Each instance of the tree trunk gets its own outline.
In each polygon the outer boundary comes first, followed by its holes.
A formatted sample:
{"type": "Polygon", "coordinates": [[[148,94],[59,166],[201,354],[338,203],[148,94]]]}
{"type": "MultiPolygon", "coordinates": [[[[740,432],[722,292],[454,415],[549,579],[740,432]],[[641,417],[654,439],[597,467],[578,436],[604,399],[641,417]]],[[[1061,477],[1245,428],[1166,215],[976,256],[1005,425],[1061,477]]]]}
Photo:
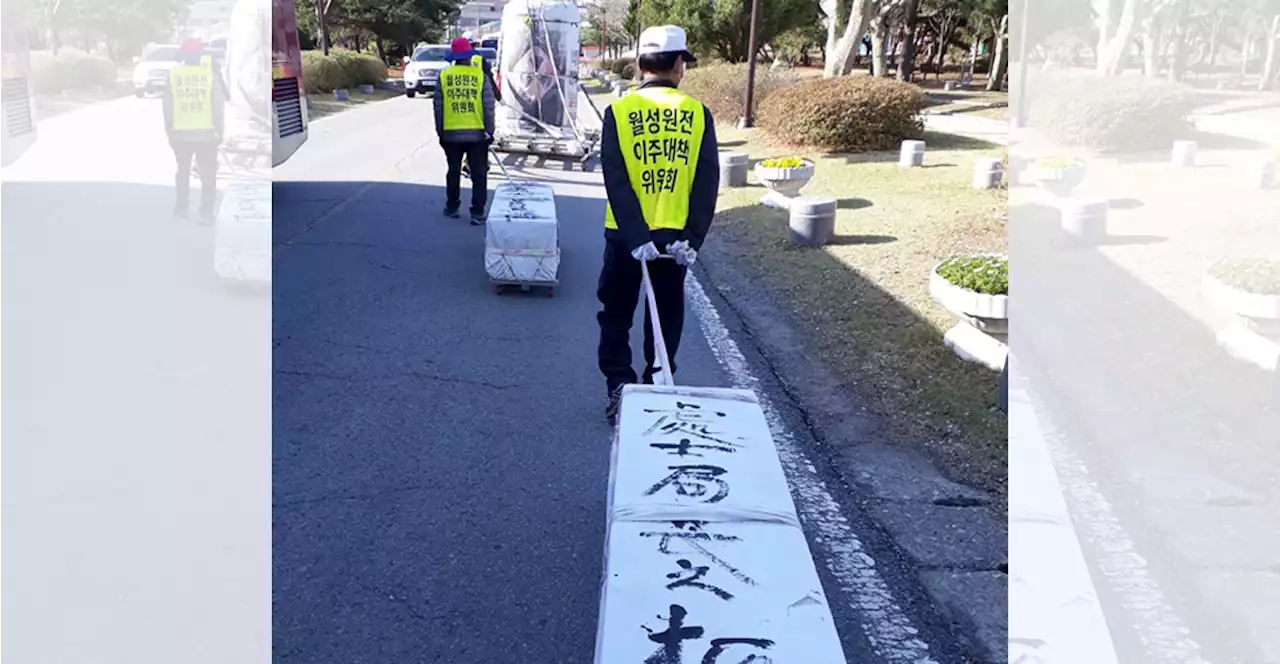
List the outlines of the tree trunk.
{"type": "Polygon", "coordinates": [[[850,9],[848,21],[841,36],[833,42],[835,31],[834,9],[829,23],[827,52],[830,57],[824,68],[824,76],[828,77],[849,75],[852,71],[857,53],[857,47],[866,31],[872,15],[877,14],[878,4],[877,0],[850,0],[850,9]]]}
{"type": "Polygon", "coordinates": [[[902,52],[899,60],[898,73],[899,80],[911,82],[915,67],[918,13],[919,0],[906,0],[904,7],[902,52]]]}
{"type": "Polygon", "coordinates": [[[870,23],[872,46],[871,53],[872,75],[877,78],[883,77],[886,72],[886,38],[885,31],[887,27],[883,18],[878,15],[871,19],[870,23]]]}
{"type": "Polygon", "coordinates": [[[331,47],[330,36],[324,10],[324,0],[314,0],[313,4],[316,17],[319,34],[321,48],[324,55],[328,55],[331,47]]]}
{"type": "Polygon", "coordinates": [[[375,36],[375,45],[378,59],[384,63],[387,62],[384,44],[383,40],[381,36],[375,36]]]}
{"type": "Polygon", "coordinates": [[[1161,25],[1151,17],[1142,24],[1142,33],[1143,71],[1145,76],[1151,78],[1158,77],[1160,68],[1159,61],[1159,53],[1161,49],[1160,40],[1161,25]]]}
{"type": "Polygon", "coordinates": [[[991,63],[986,91],[1001,91],[1003,79],[1007,70],[1007,63],[1008,57],[1007,53],[1009,16],[1007,14],[1002,17],[996,35],[994,51],[991,63]]]}
{"type": "Polygon", "coordinates": [[[954,37],[957,26],[957,21],[955,17],[948,16],[942,23],[939,38],[938,48],[936,49],[935,70],[935,80],[940,80],[945,64],[945,59],[950,49],[951,43],[954,37]]]}
{"type": "Polygon", "coordinates": [[[1258,88],[1259,91],[1266,91],[1270,86],[1272,79],[1276,77],[1280,68],[1280,52],[1280,14],[1272,17],[1270,24],[1265,60],[1258,88]]]}
{"type": "Polygon", "coordinates": [[[1125,0],[1121,14],[1112,31],[1110,14],[1111,0],[1106,1],[1099,40],[1097,73],[1102,76],[1114,76],[1120,72],[1120,67],[1132,43],[1133,33],[1138,21],[1142,0],[1125,0]]]}

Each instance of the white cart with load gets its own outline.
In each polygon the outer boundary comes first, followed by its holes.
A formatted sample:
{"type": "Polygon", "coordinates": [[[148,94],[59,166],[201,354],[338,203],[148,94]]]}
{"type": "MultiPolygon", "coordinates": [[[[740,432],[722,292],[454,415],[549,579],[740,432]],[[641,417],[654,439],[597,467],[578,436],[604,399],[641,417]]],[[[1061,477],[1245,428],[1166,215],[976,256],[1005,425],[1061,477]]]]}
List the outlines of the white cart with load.
{"type": "Polygon", "coordinates": [[[489,279],[500,295],[506,287],[517,287],[526,292],[536,287],[547,289],[548,297],[553,296],[558,280],[560,257],[557,214],[553,189],[549,185],[508,181],[496,186],[486,225],[485,264],[489,279]]]}
{"type": "Polygon", "coordinates": [[[499,82],[502,88],[502,101],[496,109],[494,147],[497,152],[528,155],[586,165],[598,154],[599,130],[584,125],[579,118],[579,66],[581,13],[575,3],[564,0],[514,0],[504,7],[499,44],[499,82]]]}

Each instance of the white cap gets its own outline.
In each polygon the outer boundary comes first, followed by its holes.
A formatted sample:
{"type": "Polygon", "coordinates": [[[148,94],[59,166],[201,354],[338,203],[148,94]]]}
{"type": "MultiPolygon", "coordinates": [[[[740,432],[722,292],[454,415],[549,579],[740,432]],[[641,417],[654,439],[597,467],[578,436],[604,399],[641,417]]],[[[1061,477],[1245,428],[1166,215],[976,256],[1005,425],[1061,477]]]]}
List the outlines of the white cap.
{"type": "Polygon", "coordinates": [[[462,37],[467,39],[470,41],[477,41],[475,33],[470,31],[467,31],[462,34],[462,37]]]}
{"type": "Polygon", "coordinates": [[[686,32],[682,28],[672,25],[649,27],[640,34],[638,52],[639,56],[668,53],[678,53],[682,55],[684,60],[688,62],[693,62],[697,60],[688,49],[686,32]]]}

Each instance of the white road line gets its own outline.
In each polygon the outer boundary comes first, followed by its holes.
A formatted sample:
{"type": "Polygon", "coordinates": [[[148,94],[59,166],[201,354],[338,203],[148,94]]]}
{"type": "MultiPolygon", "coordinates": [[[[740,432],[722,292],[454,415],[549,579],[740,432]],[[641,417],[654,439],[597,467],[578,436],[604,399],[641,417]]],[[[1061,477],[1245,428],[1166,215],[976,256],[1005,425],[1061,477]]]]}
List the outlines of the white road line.
{"type": "MultiPolygon", "coordinates": [[[[1047,434],[1044,438],[1064,493],[1068,500],[1076,526],[1097,552],[1096,564],[1120,599],[1120,604],[1134,615],[1133,628],[1148,653],[1159,662],[1171,664],[1208,664],[1198,643],[1190,637],[1190,630],[1167,600],[1159,585],[1148,570],[1145,558],[1141,555],[1116,516],[1110,503],[1092,479],[1084,462],[1055,435],[1047,434]]],[[[1045,421],[1045,413],[1038,413],[1040,420],[1045,421]]]]}
{"type": "Polygon", "coordinates": [[[691,273],[686,283],[686,293],[712,351],[736,388],[755,390],[777,447],[802,523],[815,532],[815,540],[822,545],[825,565],[839,583],[843,598],[858,613],[862,627],[875,652],[887,662],[895,664],[936,664],[918,630],[898,604],[876,568],[876,564],[855,534],[811,462],[800,449],[760,387],[745,358],[730,335],[700,283],[691,273]]]}

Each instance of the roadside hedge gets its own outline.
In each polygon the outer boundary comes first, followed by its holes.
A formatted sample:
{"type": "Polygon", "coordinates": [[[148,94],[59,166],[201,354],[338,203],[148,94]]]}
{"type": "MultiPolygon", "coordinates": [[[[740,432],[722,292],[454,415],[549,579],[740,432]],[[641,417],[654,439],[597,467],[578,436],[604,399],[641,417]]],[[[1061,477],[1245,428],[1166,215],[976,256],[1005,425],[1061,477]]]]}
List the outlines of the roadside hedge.
{"type": "MultiPolygon", "coordinates": [[[[747,82],[748,64],[715,64],[687,70],[685,76],[680,85],[681,89],[708,107],[719,123],[730,124],[742,116],[747,82]]],[[[801,78],[792,70],[780,69],[776,70],[762,67],[756,69],[754,107],[758,112],[762,103],[778,91],[798,83],[801,78]]]]}
{"type": "Polygon", "coordinates": [[[1161,148],[1191,132],[1190,115],[1196,104],[1196,92],[1191,88],[1179,83],[1143,77],[1124,77],[1104,78],[1088,77],[1057,77],[1039,80],[1029,108],[1029,123],[1059,145],[1085,147],[1102,150],[1123,150],[1161,148]]]}
{"type": "Polygon", "coordinates": [[[902,140],[918,138],[923,134],[923,123],[919,115],[925,106],[924,93],[914,85],[890,79],[865,77],[810,80],[778,90],[763,100],[757,118],[758,126],[775,138],[785,143],[836,152],[896,150],[902,140]]]}
{"type": "Polygon", "coordinates": [[[319,51],[303,51],[302,56],[304,85],[307,93],[327,93],[337,89],[350,89],[362,85],[376,85],[385,81],[388,75],[386,65],[373,56],[343,50],[331,49],[328,57],[319,51]]]}
{"type": "Polygon", "coordinates": [[[105,57],[70,48],[60,48],[57,57],[49,50],[30,51],[31,83],[36,93],[55,93],[63,91],[85,90],[98,86],[113,86],[118,78],[118,69],[115,63],[105,57]]]}

